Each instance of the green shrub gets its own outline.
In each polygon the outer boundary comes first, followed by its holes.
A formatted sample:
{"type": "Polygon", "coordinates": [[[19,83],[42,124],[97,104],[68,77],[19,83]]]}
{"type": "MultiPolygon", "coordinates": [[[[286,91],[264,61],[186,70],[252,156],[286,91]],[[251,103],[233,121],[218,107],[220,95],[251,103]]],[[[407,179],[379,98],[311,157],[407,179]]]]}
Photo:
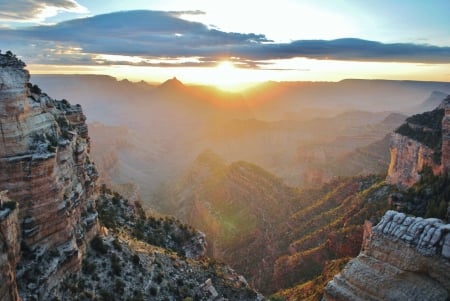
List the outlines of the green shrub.
{"type": "Polygon", "coordinates": [[[108,251],[108,247],[104,244],[103,239],[99,236],[97,235],[92,239],[91,244],[90,242],[92,248],[96,251],[102,254],[106,254],[108,251]]]}
{"type": "Polygon", "coordinates": [[[11,210],[11,211],[16,209],[17,205],[18,204],[14,201],[7,201],[2,203],[2,207],[0,209],[4,209],[7,208],[11,210]]]}
{"type": "Polygon", "coordinates": [[[152,296],[156,296],[158,292],[158,290],[155,286],[151,286],[150,289],[150,293],[152,296]]]}
{"type": "Polygon", "coordinates": [[[442,120],[445,114],[444,109],[436,109],[432,111],[414,115],[406,119],[406,122],[394,131],[397,133],[417,141],[431,148],[434,152],[433,161],[440,165],[442,141],[442,120]]]}
{"type": "Polygon", "coordinates": [[[140,265],[140,259],[138,255],[136,254],[135,254],[132,256],[132,260],[133,264],[137,266],[140,265]]]}
{"type": "Polygon", "coordinates": [[[85,259],[82,264],[82,272],[85,274],[91,275],[95,273],[96,268],[96,264],[85,259]]]}
{"type": "Polygon", "coordinates": [[[112,293],[105,289],[102,289],[99,293],[103,301],[114,301],[115,299],[114,295],[112,293]]]}
{"type": "Polygon", "coordinates": [[[122,251],[122,247],[118,239],[116,239],[118,238],[114,239],[112,243],[114,248],[119,251],[122,251]]]}
{"type": "Polygon", "coordinates": [[[447,216],[447,210],[450,200],[450,175],[447,173],[435,176],[430,167],[425,167],[421,173],[421,180],[406,191],[403,195],[403,202],[407,204],[406,212],[418,216],[439,218],[445,221],[449,221],[449,216],[447,216]]]}
{"type": "Polygon", "coordinates": [[[34,93],[35,94],[41,94],[42,92],[40,88],[39,89],[38,85],[34,84],[36,85],[32,85],[31,83],[28,83],[27,86],[29,88],[30,92],[34,93]]]}
{"type": "Polygon", "coordinates": [[[125,283],[119,279],[116,279],[115,283],[114,288],[115,293],[119,294],[123,294],[124,292],[125,287],[125,283]]]}
{"type": "Polygon", "coordinates": [[[120,258],[115,254],[113,254],[111,258],[111,263],[112,269],[115,275],[120,276],[122,270],[120,262],[120,258]]]}

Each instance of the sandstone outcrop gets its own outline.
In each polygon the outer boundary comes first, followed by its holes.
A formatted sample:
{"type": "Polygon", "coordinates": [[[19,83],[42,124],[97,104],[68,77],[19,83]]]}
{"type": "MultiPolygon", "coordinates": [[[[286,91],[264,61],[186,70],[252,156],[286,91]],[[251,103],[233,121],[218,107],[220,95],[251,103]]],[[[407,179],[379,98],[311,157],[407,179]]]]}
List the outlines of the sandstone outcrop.
{"type": "Polygon", "coordinates": [[[442,164],[442,169],[445,171],[450,169],[450,96],[448,96],[443,102],[441,105],[445,111],[445,113],[444,117],[442,121],[442,160],[441,158],[442,164]]]}
{"type": "Polygon", "coordinates": [[[420,180],[420,173],[425,166],[429,166],[439,170],[439,166],[433,162],[433,150],[425,145],[415,140],[397,133],[392,133],[390,148],[391,159],[388,171],[387,182],[391,184],[395,184],[404,187],[408,187],[416,183],[420,180]]]}
{"type": "Polygon", "coordinates": [[[16,266],[20,259],[20,228],[19,224],[17,204],[8,198],[5,191],[0,192],[0,300],[5,301],[12,301],[19,300],[17,287],[15,279],[16,270],[16,266]]]}
{"type": "Polygon", "coordinates": [[[8,190],[8,197],[20,204],[18,212],[18,221],[21,227],[21,243],[25,255],[21,260],[17,269],[17,276],[25,285],[21,285],[22,297],[29,296],[37,298],[57,279],[69,271],[79,269],[86,240],[93,237],[97,231],[97,225],[94,199],[95,195],[96,168],[89,158],[89,140],[85,117],[79,105],[72,105],[65,100],[55,100],[42,93],[38,87],[30,84],[28,71],[24,69],[25,64],[9,53],[0,56],[0,190],[8,190]],[[47,261],[43,260],[49,253],[53,259],[47,261]]]}
{"type": "Polygon", "coordinates": [[[426,165],[430,167],[435,175],[440,174],[450,168],[450,96],[447,96],[435,110],[412,116],[408,118],[406,123],[396,130],[392,137],[390,145],[390,152],[391,158],[388,171],[387,182],[398,186],[402,188],[406,188],[412,186],[420,180],[420,173],[426,165]]]}
{"type": "Polygon", "coordinates": [[[367,240],[365,248],[358,257],[350,261],[342,271],[326,286],[323,300],[447,300],[450,296],[450,224],[444,224],[441,220],[433,218],[425,219],[418,217],[414,217],[393,211],[388,211],[378,225],[373,227],[371,235],[367,240]]]}

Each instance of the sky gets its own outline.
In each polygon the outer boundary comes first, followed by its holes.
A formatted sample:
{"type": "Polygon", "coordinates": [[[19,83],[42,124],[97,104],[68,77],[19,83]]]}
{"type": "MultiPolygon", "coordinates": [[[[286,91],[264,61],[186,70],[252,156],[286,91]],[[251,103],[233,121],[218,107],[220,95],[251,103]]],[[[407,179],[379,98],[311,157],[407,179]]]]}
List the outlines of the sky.
{"type": "Polygon", "coordinates": [[[27,63],[30,72],[36,74],[65,74],[76,73],[105,74],[124,79],[160,82],[175,76],[186,83],[212,84],[224,89],[237,90],[251,83],[270,80],[281,81],[337,81],[348,78],[450,81],[450,0],[364,0],[254,0],[189,0],[127,0],[0,0],[0,50],[10,50],[27,63]]]}

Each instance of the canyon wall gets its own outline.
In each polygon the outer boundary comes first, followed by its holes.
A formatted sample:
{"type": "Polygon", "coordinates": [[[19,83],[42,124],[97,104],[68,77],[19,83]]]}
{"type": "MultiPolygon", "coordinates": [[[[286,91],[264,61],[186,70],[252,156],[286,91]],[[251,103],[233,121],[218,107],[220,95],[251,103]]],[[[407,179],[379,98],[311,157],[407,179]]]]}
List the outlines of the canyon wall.
{"type": "Polygon", "coordinates": [[[425,166],[429,166],[433,168],[433,170],[439,170],[441,167],[433,162],[433,150],[425,145],[415,140],[397,133],[393,133],[391,138],[390,151],[391,158],[386,181],[391,184],[397,185],[401,187],[409,187],[416,183],[420,180],[420,173],[425,166]]]}
{"type": "Polygon", "coordinates": [[[444,224],[441,220],[433,218],[425,219],[418,217],[413,217],[393,211],[388,211],[378,225],[372,228],[372,232],[366,243],[364,251],[357,257],[349,262],[341,272],[326,286],[323,301],[354,300],[447,300],[450,296],[450,224],[444,224]]]}
{"type": "Polygon", "coordinates": [[[69,271],[78,270],[81,266],[81,259],[85,246],[85,241],[93,237],[97,232],[97,214],[94,200],[96,192],[95,183],[97,176],[96,168],[89,158],[89,139],[85,117],[79,105],[72,105],[65,100],[54,100],[29,83],[29,72],[24,69],[25,65],[12,54],[0,55],[0,191],[7,190],[9,198],[19,204],[18,222],[21,227],[21,240],[22,250],[28,256],[23,256],[17,267],[17,277],[23,283],[21,295],[42,298],[42,295],[54,281],[69,271]]]}
{"type": "Polygon", "coordinates": [[[407,119],[407,123],[398,128],[392,136],[390,146],[390,163],[386,180],[388,183],[396,185],[403,189],[412,186],[420,180],[420,173],[426,165],[430,167],[435,175],[439,174],[450,168],[450,96],[447,96],[435,110],[412,116],[407,119]]]}
{"type": "Polygon", "coordinates": [[[0,194],[0,300],[5,301],[19,300],[17,287],[15,279],[16,277],[16,266],[20,259],[20,229],[18,215],[17,203],[12,201],[6,196],[6,192],[2,191],[0,194]]]}
{"type": "Polygon", "coordinates": [[[442,121],[442,160],[441,158],[442,164],[442,169],[445,171],[450,169],[450,103],[449,105],[450,100],[450,96],[448,97],[447,97],[443,103],[443,108],[444,106],[445,113],[444,117],[442,121]]]}

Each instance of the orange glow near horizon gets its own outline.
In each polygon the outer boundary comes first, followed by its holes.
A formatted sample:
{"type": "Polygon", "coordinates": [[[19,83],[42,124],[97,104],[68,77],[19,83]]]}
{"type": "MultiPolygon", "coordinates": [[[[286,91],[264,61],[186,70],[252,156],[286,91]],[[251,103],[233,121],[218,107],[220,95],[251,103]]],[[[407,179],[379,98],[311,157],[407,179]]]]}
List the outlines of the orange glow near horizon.
{"type": "Polygon", "coordinates": [[[161,83],[175,76],[185,84],[206,85],[212,85],[222,90],[238,92],[258,83],[269,81],[338,81],[349,78],[370,79],[404,80],[435,81],[450,82],[450,64],[428,64],[388,62],[368,62],[354,61],[320,60],[301,58],[267,61],[259,68],[241,68],[238,63],[232,61],[224,60],[212,67],[183,67],[179,66],[169,67],[138,66],[128,65],[90,65],[78,66],[56,65],[40,65],[32,64],[27,67],[31,74],[96,74],[113,76],[119,80],[126,79],[133,81],[144,81],[154,83],[161,83]]]}
{"type": "Polygon", "coordinates": [[[249,84],[254,83],[254,79],[251,75],[250,70],[243,69],[241,68],[237,68],[233,62],[227,61],[222,61],[215,67],[210,70],[208,77],[204,79],[204,82],[208,82],[213,85],[220,89],[224,90],[233,91],[238,91],[243,90],[249,86],[249,84]]]}

